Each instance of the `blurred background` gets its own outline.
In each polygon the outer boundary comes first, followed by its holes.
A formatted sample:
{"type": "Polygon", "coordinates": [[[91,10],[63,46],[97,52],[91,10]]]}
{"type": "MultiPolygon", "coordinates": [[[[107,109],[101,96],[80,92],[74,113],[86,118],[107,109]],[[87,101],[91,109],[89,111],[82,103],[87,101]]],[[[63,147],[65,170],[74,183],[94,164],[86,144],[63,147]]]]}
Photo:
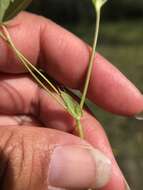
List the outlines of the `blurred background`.
{"type": "MultiPolygon", "coordinates": [[[[109,0],[102,12],[102,21],[100,34],[98,47],[98,51],[108,59],[126,75],[143,93],[143,0],[133,1],[135,0],[115,0],[111,1],[109,0]]],[[[143,122],[135,120],[134,118],[127,118],[113,115],[102,110],[94,106],[90,103],[91,108],[96,116],[104,127],[107,133],[115,155],[130,185],[132,190],[143,190],[143,122]]],[[[33,0],[33,3],[29,6],[29,11],[46,16],[71,31],[90,44],[92,43],[94,28],[93,29],[95,18],[93,8],[90,0],[33,0]]]]}

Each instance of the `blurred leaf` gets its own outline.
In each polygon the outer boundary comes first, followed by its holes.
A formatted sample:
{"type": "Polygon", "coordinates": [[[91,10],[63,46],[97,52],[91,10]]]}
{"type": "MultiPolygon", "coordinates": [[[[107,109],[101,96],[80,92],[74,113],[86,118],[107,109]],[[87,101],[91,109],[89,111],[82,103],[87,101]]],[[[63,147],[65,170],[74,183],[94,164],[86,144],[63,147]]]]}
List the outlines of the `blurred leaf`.
{"type": "Polygon", "coordinates": [[[3,16],[4,18],[5,13],[9,6],[11,2],[11,0],[0,0],[0,22],[4,21],[3,20],[3,16]]]}
{"type": "MultiPolygon", "coordinates": [[[[25,9],[32,1],[33,0],[11,0],[13,3],[12,2],[6,11],[5,16],[4,14],[4,19],[2,20],[6,21],[13,18],[15,16],[21,11],[25,9]]],[[[5,1],[9,1],[7,0],[2,0],[5,1]]]]}

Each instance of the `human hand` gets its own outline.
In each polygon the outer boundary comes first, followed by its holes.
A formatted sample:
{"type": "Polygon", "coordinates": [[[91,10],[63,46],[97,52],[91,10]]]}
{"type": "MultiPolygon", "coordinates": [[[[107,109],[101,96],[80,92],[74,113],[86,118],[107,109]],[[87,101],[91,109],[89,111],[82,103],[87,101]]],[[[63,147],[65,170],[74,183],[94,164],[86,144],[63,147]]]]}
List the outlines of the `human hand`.
{"type": "MultiPolygon", "coordinates": [[[[94,118],[89,113],[85,112],[82,121],[86,142],[69,133],[74,133],[74,121],[52,98],[47,95],[43,89],[39,88],[24,69],[22,64],[18,62],[12,51],[8,47],[1,39],[0,44],[0,102],[0,136],[1,134],[0,145],[1,150],[0,157],[0,162],[1,166],[0,173],[0,185],[4,190],[8,189],[15,190],[47,190],[51,190],[53,186],[69,189],[80,189],[97,188],[102,187],[101,190],[126,190],[125,184],[125,180],[116,162],[104,131],[98,121],[94,118]]],[[[15,45],[33,64],[38,65],[45,70],[48,74],[61,83],[72,88],[81,89],[84,79],[90,52],[90,48],[83,42],[72,34],[45,18],[26,13],[20,13],[14,20],[10,21],[8,29],[15,45]]],[[[143,97],[139,91],[113,66],[106,60],[101,55],[97,54],[90,84],[88,96],[92,101],[106,110],[114,113],[128,116],[132,116],[143,110],[143,97]]]]}

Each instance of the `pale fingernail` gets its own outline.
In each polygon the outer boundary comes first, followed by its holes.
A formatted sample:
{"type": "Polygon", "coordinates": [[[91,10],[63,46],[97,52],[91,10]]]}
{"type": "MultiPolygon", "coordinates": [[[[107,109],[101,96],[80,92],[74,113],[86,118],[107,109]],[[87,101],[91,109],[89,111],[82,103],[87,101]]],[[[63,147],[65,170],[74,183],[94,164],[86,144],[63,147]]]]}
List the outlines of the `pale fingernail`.
{"type": "Polygon", "coordinates": [[[137,120],[143,120],[143,112],[141,112],[137,114],[134,116],[137,120]]]}
{"type": "Polygon", "coordinates": [[[49,184],[56,187],[76,189],[100,188],[104,186],[109,182],[111,174],[111,162],[103,153],[96,149],[90,148],[85,147],[87,146],[66,145],[64,146],[59,146],[55,148],[52,154],[50,163],[49,168],[49,177],[48,175],[49,184]]]}
{"type": "Polygon", "coordinates": [[[67,189],[55,187],[51,186],[48,186],[48,190],[65,190],[67,189]]]}
{"type": "Polygon", "coordinates": [[[131,189],[128,184],[126,180],[124,182],[125,186],[125,190],[131,190],[131,189]]]}

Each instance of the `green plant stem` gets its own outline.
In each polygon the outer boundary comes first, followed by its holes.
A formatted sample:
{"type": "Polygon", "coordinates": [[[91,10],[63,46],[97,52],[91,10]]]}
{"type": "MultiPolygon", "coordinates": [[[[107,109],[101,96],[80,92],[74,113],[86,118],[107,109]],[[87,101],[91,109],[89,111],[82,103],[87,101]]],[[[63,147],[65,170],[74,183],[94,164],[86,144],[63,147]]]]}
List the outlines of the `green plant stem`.
{"type": "Polygon", "coordinates": [[[5,25],[2,23],[0,26],[3,30],[3,32],[0,32],[0,37],[7,42],[16,55],[29,72],[41,87],[46,90],[48,94],[54,98],[59,104],[63,106],[70,115],[75,119],[79,134],[79,135],[82,139],[84,138],[84,134],[81,122],[82,112],[86,97],[88,89],[92,71],[93,67],[96,50],[97,43],[99,31],[100,17],[100,10],[103,5],[107,0],[92,0],[93,4],[95,8],[96,14],[96,25],[92,50],[89,62],[86,78],[82,96],[80,103],[78,105],[74,106],[73,107],[74,103],[71,103],[71,98],[67,97],[63,100],[60,91],[33,65],[32,65],[26,57],[17,49],[13,43],[5,25]],[[39,77],[41,77],[52,89],[56,94],[56,95],[49,90],[45,84],[41,81],[39,77]]]}
{"type": "Polygon", "coordinates": [[[42,73],[34,66],[29,62],[31,61],[27,61],[29,60],[25,58],[17,49],[14,45],[10,37],[8,32],[7,31],[5,26],[2,26],[3,29],[7,37],[7,39],[9,43],[13,49],[14,51],[15,49],[15,51],[19,57],[20,58],[21,58],[34,70],[45,80],[54,91],[55,92],[58,94],[59,94],[59,92],[55,87],[42,73]]]}
{"type": "Polygon", "coordinates": [[[0,36],[3,40],[7,41],[6,37],[1,33],[3,32],[0,32],[0,36]]]}
{"type": "Polygon", "coordinates": [[[46,90],[48,94],[54,98],[58,103],[64,107],[64,109],[68,109],[66,107],[59,98],[46,87],[39,79],[34,73],[32,70],[33,70],[41,76],[44,80],[45,81],[49,84],[52,89],[59,95],[59,92],[47,78],[34,66],[20,53],[14,45],[8,32],[7,31],[6,27],[4,26],[2,26],[2,27],[4,31],[5,35],[2,35],[4,34],[0,32],[0,36],[6,41],[13,50],[14,51],[16,55],[24,65],[30,73],[40,86],[46,90]]]}
{"type": "Polygon", "coordinates": [[[83,128],[81,124],[81,120],[80,119],[76,119],[76,127],[77,125],[79,135],[81,139],[84,139],[84,135],[83,128]]]}
{"type": "Polygon", "coordinates": [[[100,16],[100,8],[98,11],[96,8],[96,26],[95,30],[94,39],[92,50],[91,56],[89,62],[88,70],[87,73],[84,87],[82,97],[80,103],[80,107],[82,110],[85,102],[85,101],[89,85],[90,80],[93,67],[94,63],[95,53],[96,55],[96,49],[98,37],[99,32],[100,16]]]}

